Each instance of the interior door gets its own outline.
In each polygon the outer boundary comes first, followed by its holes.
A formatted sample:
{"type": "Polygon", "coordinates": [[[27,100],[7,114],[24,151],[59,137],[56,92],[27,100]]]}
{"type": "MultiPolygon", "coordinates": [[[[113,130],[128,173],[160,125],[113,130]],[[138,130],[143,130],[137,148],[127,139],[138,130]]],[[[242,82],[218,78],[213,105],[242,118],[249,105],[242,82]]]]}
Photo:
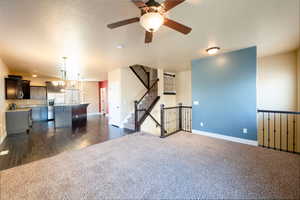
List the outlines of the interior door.
{"type": "Polygon", "coordinates": [[[110,82],[109,87],[109,93],[108,91],[109,99],[109,106],[110,110],[109,119],[109,123],[111,124],[119,127],[120,125],[120,117],[121,113],[120,108],[120,86],[119,82],[110,82]]]}
{"type": "Polygon", "coordinates": [[[107,88],[100,88],[100,97],[101,107],[100,105],[101,109],[101,113],[102,113],[106,114],[107,108],[107,88]]]}

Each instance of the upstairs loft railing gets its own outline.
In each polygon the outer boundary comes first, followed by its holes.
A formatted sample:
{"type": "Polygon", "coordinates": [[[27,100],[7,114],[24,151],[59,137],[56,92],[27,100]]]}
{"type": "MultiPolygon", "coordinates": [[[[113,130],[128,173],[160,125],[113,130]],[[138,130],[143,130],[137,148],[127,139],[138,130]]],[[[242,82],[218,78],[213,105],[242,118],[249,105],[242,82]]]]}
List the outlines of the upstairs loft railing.
{"type": "Polygon", "coordinates": [[[179,106],[171,107],[165,107],[162,103],[161,108],[161,134],[161,138],[164,138],[173,134],[177,133],[181,131],[190,132],[192,132],[192,107],[190,106],[183,106],[181,103],[177,105],[179,106]]]}
{"type": "Polygon", "coordinates": [[[277,150],[290,152],[295,153],[300,153],[300,112],[277,111],[273,110],[258,110],[258,142],[260,146],[277,150]],[[298,147],[298,152],[297,150],[298,147]]]}
{"type": "Polygon", "coordinates": [[[132,65],[134,66],[130,66],[130,68],[133,72],[138,78],[147,89],[151,88],[150,87],[150,72],[147,72],[145,68],[141,65],[132,65]]]}

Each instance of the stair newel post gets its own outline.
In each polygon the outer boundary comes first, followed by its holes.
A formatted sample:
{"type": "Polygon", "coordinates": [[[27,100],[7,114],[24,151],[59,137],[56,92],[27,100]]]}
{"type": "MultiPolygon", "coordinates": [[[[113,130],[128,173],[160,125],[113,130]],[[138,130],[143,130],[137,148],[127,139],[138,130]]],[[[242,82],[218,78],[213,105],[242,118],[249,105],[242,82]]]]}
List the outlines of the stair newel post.
{"type": "Polygon", "coordinates": [[[180,103],[178,105],[178,110],[179,108],[178,112],[179,110],[178,116],[179,114],[179,129],[181,132],[183,125],[182,127],[183,122],[182,117],[182,105],[184,104],[180,103]]]}
{"type": "Polygon", "coordinates": [[[139,128],[140,130],[138,123],[138,101],[134,101],[134,111],[135,119],[134,117],[135,121],[135,131],[140,131],[139,128]]]}
{"type": "Polygon", "coordinates": [[[165,116],[164,113],[164,104],[161,104],[160,108],[161,110],[161,114],[160,112],[161,118],[161,137],[163,138],[165,135],[165,123],[164,119],[165,121],[164,116],[165,116]]]}

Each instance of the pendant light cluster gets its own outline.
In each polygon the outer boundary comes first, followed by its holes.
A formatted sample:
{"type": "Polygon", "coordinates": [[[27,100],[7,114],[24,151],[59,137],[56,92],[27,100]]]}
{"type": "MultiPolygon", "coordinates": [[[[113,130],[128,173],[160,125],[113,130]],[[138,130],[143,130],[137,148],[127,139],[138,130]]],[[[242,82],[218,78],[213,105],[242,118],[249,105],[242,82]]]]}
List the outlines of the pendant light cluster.
{"type": "Polygon", "coordinates": [[[69,80],[67,68],[67,57],[62,57],[63,61],[63,66],[61,70],[60,69],[61,77],[59,81],[52,81],[52,83],[54,86],[62,88],[61,91],[65,91],[65,89],[78,89],[79,87],[80,79],[80,75],[78,72],[77,76],[77,80],[69,80]]]}

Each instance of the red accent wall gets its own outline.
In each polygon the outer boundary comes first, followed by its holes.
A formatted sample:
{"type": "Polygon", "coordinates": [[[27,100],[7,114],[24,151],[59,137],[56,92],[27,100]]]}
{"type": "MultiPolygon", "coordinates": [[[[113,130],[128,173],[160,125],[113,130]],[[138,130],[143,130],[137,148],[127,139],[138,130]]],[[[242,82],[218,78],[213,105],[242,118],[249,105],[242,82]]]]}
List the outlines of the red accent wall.
{"type": "Polygon", "coordinates": [[[101,97],[100,89],[102,88],[106,88],[106,93],[107,99],[106,98],[107,108],[106,112],[109,113],[108,98],[108,80],[104,80],[106,81],[100,81],[99,84],[99,98],[100,96],[99,101],[99,112],[101,112],[101,106],[100,97],[101,99],[100,95],[101,97]]]}

